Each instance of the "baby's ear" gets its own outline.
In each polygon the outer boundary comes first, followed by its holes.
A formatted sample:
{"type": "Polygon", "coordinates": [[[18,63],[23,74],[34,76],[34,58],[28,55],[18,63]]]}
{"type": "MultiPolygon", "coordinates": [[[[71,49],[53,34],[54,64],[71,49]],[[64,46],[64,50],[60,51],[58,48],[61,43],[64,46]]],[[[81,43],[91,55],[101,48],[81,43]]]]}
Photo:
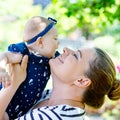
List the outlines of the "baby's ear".
{"type": "Polygon", "coordinates": [[[91,80],[90,79],[86,77],[83,77],[74,81],[74,84],[79,87],[87,87],[91,84],[91,80]]]}
{"type": "Polygon", "coordinates": [[[44,46],[41,44],[43,44],[43,40],[42,37],[38,37],[36,41],[37,45],[42,46],[40,47],[44,46]]]}

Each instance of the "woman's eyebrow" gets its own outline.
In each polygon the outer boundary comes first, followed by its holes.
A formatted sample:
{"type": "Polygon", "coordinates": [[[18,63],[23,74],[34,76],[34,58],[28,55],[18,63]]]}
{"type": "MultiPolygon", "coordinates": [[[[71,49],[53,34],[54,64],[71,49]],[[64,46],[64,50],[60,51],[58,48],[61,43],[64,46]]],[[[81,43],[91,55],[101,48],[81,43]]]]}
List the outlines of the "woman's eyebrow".
{"type": "Polygon", "coordinates": [[[79,49],[78,51],[80,55],[80,57],[82,57],[82,53],[79,49]]]}

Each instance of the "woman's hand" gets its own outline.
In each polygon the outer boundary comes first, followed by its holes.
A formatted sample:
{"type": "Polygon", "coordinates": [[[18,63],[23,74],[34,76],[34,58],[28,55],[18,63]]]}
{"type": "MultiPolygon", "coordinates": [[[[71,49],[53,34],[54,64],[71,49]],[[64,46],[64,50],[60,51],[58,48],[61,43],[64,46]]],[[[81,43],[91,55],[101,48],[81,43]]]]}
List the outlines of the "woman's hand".
{"type": "Polygon", "coordinates": [[[10,64],[9,67],[9,73],[11,77],[12,83],[10,84],[14,85],[18,85],[18,86],[25,80],[26,76],[26,71],[28,59],[28,57],[29,56],[25,55],[22,60],[21,64],[10,64]]]}

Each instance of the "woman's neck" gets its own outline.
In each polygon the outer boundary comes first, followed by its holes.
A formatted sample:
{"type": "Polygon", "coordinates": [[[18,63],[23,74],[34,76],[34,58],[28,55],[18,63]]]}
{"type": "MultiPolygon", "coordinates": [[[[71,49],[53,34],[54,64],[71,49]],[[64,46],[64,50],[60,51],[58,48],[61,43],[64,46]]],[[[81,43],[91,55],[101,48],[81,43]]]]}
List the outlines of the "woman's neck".
{"type": "Polygon", "coordinates": [[[75,84],[69,83],[65,83],[61,81],[63,80],[61,80],[56,76],[53,71],[50,73],[53,73],[52,76],[53,82],[54,80],[53,85],[53,87],[51,95],[48,101],[48,105],[54,105],[67,104],[75,107],[79,107],[83,109],[84,109],[85,106],[83,100],[81,96],[83,95],[83,91],[79,88],[74,85],[75,84]]]}
{"type": "Polygon", "coordinates": [[[85,106],[83,102],[82,103],[82,99],[79,98],[81,97],[77,97],[74,95],[74,91],[73,93],[69,91],[65,90],[61,89],[63,90],[60,89],[60,92],[57,87],[57,90],[52,89],[54,90],[52,91],[50,99],[48,101],[48,105],[51,106],[56,105],[65,104],[76,107],[80,107],[80,108],[84,109],[85,106]]]}
{"type": "Polygon", "coordinates": [[[76,97],[73,93],[69,91],[68,93],[67,90],[63,90],[63,88],[61,89],[59,89],[59,86],[56,90],[55,87],[52,91],[52,92],[49,99],[47,99],[41,102],[34,107],[35,108],[47,106],[52,106],[66,104],[71,106],[78,107],[82,109],[86,108],[85,107],[84,102],[81,101],[83,100],[79,98],[81,97],[76,97]]]}
{"type": "Polygon", "coordinates": [[[57,105],[66,104],[71,106],[78,107],[82,109],[86,108],[85,107],[84,103],[82,102],[69,99],[57,99],[52,101],[50,98],[48,101],[48,106],[52,106],[57,105]]]}

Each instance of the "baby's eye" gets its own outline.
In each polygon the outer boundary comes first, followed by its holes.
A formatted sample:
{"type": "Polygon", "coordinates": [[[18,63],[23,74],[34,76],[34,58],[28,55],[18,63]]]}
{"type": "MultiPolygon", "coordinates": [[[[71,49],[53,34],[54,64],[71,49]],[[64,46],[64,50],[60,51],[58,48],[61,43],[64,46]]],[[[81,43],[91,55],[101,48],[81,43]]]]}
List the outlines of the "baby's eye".
{"type": "Polygon", "coordinates": [[[73,52],[73,56],[77,59],[78,59],[77,55],[74,53],[73,52]]]}
{"type": "Polygon", "coordinates": [[[57,38],[54,38],[54,40],[57,40],[57,38]]]}

